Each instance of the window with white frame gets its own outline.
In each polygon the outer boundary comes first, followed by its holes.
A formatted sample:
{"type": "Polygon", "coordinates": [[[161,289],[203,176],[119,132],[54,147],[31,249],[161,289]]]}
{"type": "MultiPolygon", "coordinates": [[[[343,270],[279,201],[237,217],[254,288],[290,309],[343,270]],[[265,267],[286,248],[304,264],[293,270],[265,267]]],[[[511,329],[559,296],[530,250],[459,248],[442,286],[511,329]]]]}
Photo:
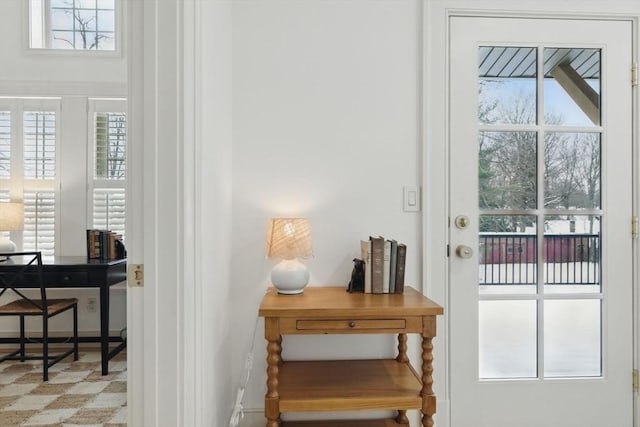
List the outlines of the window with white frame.
{"type": "Polygon", "coordinates": [[[24,226],[21,244],[22,250],[39,250],[45,255],[54,255],[56,242],[56,220],[59,185],[57,175],[57,162],[56,158],[58,135],[58,116],[61,100],[56,99],[0,99],[0,198],[4,201],[22,201],[24,205],[24,226]]]}
{"type": "Polygon", "coordinates": [[[35,48],[73,50],[88,50],[111,51],[116,50],[116,43],[117,9],[120,4],[119,0],[29,0],[30,32],[30,47],[35,48]]]}
{"type": "Polygon", "coordinates": [[[125,235],[126,203],[126,100],[114,100],[90,99],[89,118],[93,125],[90,138],[93,142],[93,150],[89,150],[90,154],[90,164],[93,171],[93,176],[89,183],[91,206],[89,216],[89,221],[94,229],[110,230],[121,235],[124,241],[125,235]]]}

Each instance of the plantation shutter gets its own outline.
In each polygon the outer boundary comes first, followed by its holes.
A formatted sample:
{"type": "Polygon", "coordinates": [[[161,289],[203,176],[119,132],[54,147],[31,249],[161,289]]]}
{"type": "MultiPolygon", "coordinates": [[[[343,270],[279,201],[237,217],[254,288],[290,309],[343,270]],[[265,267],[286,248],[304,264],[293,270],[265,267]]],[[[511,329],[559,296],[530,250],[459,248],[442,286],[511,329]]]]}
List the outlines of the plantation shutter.
{"type": "Polygon", "coordinates": [[[122,180],[126,178],[126,117],[124,113],[96,113],[95,118],[95,137],[96,141],[95,152],[96,153],[94,175],[96,179],[109,179],[122,180]]]}
{"type": "Polygon", "coordinates": [[[42,255],[49,256],[54,255],[55,243],[55,219],[56,193],[53,191],[39,191],[25,190],[24,195],[24,221],[23,244],[24,249],[28,251],[42,251],[42,255]]]}
{"type": "Polygon", "coordinates": [[[93,170],[91,219],[94,229],[109,230],[121,235],[124,241],[125,235],[126,203],[126,113],[117,111],[119,105],[105,101],[94,100],[93,108],[101,109],[93,114],[94,128],[93,170]],[[115,107],[116,111],[108,110],[115,107]]]}
{"type": "Polygon", "coordinates": [[[116,233],[121,234],[124,239],[126,214],[125,205],[125,190],[120,188],[95,188],[93,194],[93,227],[97,229],[110,230],[116,233]]]}
{"type": "Polygon", "coordinates": [[[11,115],[10,111],[0,111],[0,179],[9,179],[11,171],[10,164],[11,166],[11,115]]]}
{"type": "MultiPolygon", "coordinates": [[[[9,190],[0,190],[0,203],[9,202],[11,202],[9,190]]],[[[10,238],[10,233],[7,231],[0,230],[0,238],[10,238]]]]}
{"type": "Polygon", "coordinates": [[[24,179],[54,179],[56,174],[55,172],[56,118],[55,112],[31,111],[25,111],[24,116],[24,179]]]}
{"type": "Polygon", "coordinates": [[[56,186],[55,182],[56,174],[56,113],[52,111],[36,111],[24,110],[23,115],[23,192],[24,214],[23,249],[29,251],[41,251],[43,255],[50,256],[54,255],[56,230],[56,186]]]}

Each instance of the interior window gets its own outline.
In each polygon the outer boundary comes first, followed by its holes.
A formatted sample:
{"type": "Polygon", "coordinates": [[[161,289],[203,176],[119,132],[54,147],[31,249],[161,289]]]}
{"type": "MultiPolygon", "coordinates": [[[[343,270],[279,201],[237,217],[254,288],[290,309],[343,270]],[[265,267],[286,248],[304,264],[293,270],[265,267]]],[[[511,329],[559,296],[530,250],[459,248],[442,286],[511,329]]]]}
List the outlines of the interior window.
{"type": "Polygon", "coordinates": [[[93,228],[113,231],[125,239],[126,195],[126,100],[113,100],[91,99],[90,104],[90,120],[93,124],[93,148],[90,161],[93,171],[93,176],[88,183],[92,197],[91,211],[89,213],[89,222],[93,228]]]}
{"type": "Polygon", "coordinates": [[[54,255],[56,243],[56,218],[58,213],[59,187],[57,168],[57,157],[59,137],[58,120],[60,105],[60,98],[40,99],[17,99],[1,98],[0,105],[0,201],[22,202],[24,209],[23,231],[11,236],[22,250],[35,250],[42,251],[43,255],[54,255]]]}
{"type": "Polygon", "coordinates": [[[89,50],[112,51],[116,50],[116,23],[117,15],[116,10],[117,0],[29,0],[30,10],[30,47],[37,49],[74,50],[89,50]]]}

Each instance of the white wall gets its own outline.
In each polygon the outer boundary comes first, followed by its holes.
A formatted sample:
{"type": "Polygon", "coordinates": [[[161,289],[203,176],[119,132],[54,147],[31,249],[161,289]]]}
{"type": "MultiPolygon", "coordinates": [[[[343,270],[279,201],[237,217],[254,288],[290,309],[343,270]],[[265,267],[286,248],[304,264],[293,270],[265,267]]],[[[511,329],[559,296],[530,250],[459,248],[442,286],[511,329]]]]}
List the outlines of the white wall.
{"type": "MultiPolygon", "coordinates": [[[[61,107],[62,128],[59,155],[60,165],[59,175],[62,190],[60,208],[60,234],[58,244],[58,255],[86,255],[85,232],[87,226],[87,198],[85,181],[87,172],[87,97],[126,97],[126,61],[124,52],[101,54],[97,52],[88,52],[84,55],[78,52],[50,52],[27,50],[27,2],[23,0],[0,0],[0,38],[3,42],[0,58],[0,96],[62,96],[61,107]]],[[[55,295],[72,295],[79,298],[79,326],[81,335],[95,335],[99,330],[99,312],[87,312],[88,297],[98,297],[98,290],[54,291],[55,295]]],[[[112,289],[110,328],[115,334],[126,325],[126,290],[122,289],[112,289]]],[[[5,333],[17,330],[17,322],[6,321],[0,324],[0,332],[5,333]]],[[[51,324],[53,330],[68,329],[66,319],[61,319],[51,324]]]]}
{"type": "Polygon", "coordinates": [[[220,0],[215,2],[202,2],[200,13],[201,42],[199,54],[201,59],[201,80],[199,108],[196,113],[200,123],[200,148],[196,155],[199,160],[199,184],[195,184],[199,202],[197,213],[200,219],[199,255],[201,294],[198,307],[201,311],[198,341],[202,347],[202,365],[197,373],[201,386],[203,406],[196,425],[207,426],[226,426],[233,401],[231,376],[229,367],[233,365],[233,355],[230,350],[233,340],[237,336],[230,320],[234,309],[231,299],[230,251],[232,239],[231,229],[232,171],[232,67],[231,47],[232,9],[230,0],[220,0]]]}
{"type": "MultiPolygon", "coordinates": [[[[268,276],[274,261],[264,259],[266,228],[270,217],[300,215],[310,219],[315,256],[307,261],[311,276],[311,286],[336,285],[347,287],[353,258],[359,255],[359,241],[378,234],[404,242],[408,245],[407,282],[421,290],[421,214],[402,212],[402,186],[419,184],[421,180],[420,90],[421,66],[421,10],[419,0],[368,1],[270,0],[235,2],[233,12],[233,236],[231,274],[234,313],[233,328],[234,382],[238,380],[246,354],[250,346],[260,298],[269,284],[268,276]]],[[[374,357],[395,354],[396,343],[391,336],[329,336],[284,337],[284,358],[374,357]]],[[[255,343],[255,363],[244,406],[252,410],[264,406],[266,342],[263,337],[263,324],[260,320],[255,343]]]]}

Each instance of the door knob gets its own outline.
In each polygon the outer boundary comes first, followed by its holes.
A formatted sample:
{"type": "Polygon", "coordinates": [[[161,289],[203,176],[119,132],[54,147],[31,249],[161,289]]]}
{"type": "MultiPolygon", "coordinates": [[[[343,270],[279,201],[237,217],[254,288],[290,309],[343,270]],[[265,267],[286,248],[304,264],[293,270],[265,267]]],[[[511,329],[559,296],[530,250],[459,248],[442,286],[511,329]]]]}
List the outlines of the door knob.
{"type": "Polygon", "coordinates": [[[464,259],[468,259],[472,257],[473,255],[473,250],[469,247],[465,245],[460,245],[456,247],[456,251],[455,251],[457,256],[464,259]]]}

